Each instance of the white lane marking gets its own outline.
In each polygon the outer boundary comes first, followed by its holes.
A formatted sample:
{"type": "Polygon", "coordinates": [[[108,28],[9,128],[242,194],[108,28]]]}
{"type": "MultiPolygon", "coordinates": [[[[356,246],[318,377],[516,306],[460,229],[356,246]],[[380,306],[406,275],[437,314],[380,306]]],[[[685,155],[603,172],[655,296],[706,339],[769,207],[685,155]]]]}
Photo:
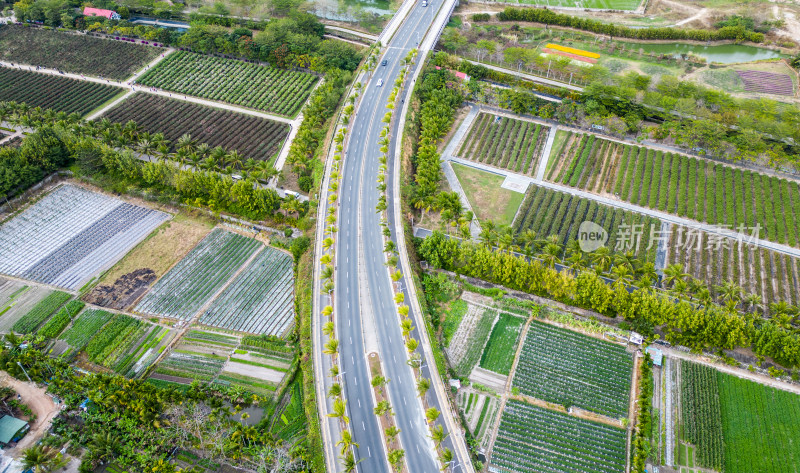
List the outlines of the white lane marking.
{"type": "Polygon", "coordinates": [[[359,405],[359,409],[361,406],[360,398],[357,398],[358,403],[359,405]]]}
{"type": "Polygon", "coordinates": [[[366,431],[364,422],[362,420],[362,428],[365,432],[366,431]]]}
{"type": "Polygon", "coordinates": [[[406,405],[406,398],[404,395],[403,398],[404,405],[406,405]]]}
{"type": "Polygon", "coordinates": [[[352,320],[348,319],[348,327],[352,326],[351,325],[351,321],[352,320]]]}
{"type": "Polygon", "coordinates": [[[368,456],[371,457],[371,451],[369,445],[368,448],[368,456]]]}

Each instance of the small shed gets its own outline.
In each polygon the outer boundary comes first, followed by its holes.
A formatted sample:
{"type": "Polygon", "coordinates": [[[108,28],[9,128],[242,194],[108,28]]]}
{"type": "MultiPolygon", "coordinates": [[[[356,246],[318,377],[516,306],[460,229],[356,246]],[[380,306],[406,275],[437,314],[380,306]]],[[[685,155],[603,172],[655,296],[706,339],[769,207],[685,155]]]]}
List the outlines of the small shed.
{"type": "Polygon", "coordinates": [[[642,344],[644,340],[642,335],[641,335],[636,332],[630,332],[629,342],[636,345],[640,345],[642,344]]]}
{"type": "Polygon", "coordinates": [[[88,17],[93,16],[103,17],[107,19],[116,20],[120,20],[121,16],[116,12],[112,10],[94,8],[90,7],[85,7],[83,11],[83,15],[88,17]]]}
{"type": "Polygon", "coordinates": [[[0,420],[0,444],[5,446],[12,442],[15,442],[19,440],[28,432],[29,428],[28,422],[9,415],[4,415],[0,420]]]}
{"type": "Polygon", "coordinates": [[[646,353],[650,355],[654,366],[661,367],[663,363],[663,352],[658,348],[650,346],[645,349],[646,353]]]}

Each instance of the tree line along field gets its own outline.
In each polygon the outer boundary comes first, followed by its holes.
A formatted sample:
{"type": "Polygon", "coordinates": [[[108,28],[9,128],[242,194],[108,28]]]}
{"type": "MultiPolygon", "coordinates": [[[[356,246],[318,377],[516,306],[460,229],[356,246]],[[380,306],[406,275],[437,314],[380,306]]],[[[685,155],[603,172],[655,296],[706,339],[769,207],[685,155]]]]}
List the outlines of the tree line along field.
{"type": "Polygon", "coordinates": [[[682,361],[680,365],[680,420],[684,440],[696,446],[696,464],[727,473],[781,473],[795,471],[800,462],[800,445],[797,441],[800,436],[800,395],[760,384],[721,372],[707,366],[682,361]]]}
{"type": "Polygon", "coordinates": [[[620,10],[636,10],[641,3],[641,0],[520,0],[516,1],[502,0],[504,2],[516,4],[517,3],[521,4],[534,5],[542,7],[549,7],[556,8],[560,7],[569,8],[578,8],[582,9],[586,8],[595,9],[620,10]]]}
{"type": "Polygon", "coordinates": [[[154,67],[137,79],[137,83],[180,93],[234,104],[287,116],[294,116],[306,101],[318,79],[313,74],[285,70],[238,60],[215,57],[184,51],[180,51],[169,55],[154,67]]]}
{"type": "Polygon", "coordinates": [[[795,305],[800,304],[800,260],[788,255],[751,245],[724,237],[722,246],[710,239],[708,234],[703,232],[691,237],[687,229],[672,224],[667,264],[681,264],[687,274],[707,283],[712,295],[716,297],[721,294],[719,286],[729,280],[741,287],[744,293],[762,296],[762,306],[767,313],[771,313],[770,304],[782,301],[795,305]]]}
{"type": "Polygon", "coordinates": [[[510,471],[524,473],[558,472],[563,473],[623,473],[626,467],[626,430],[510,399],[505,406],[490,457],[491,471],[510,471]]]}
{"type": "Polygon", "coordinates": [[[614,251],[618,243],[624,246],[625,241],[621,240],[620,229],[627,225],[642,225],[642,234],[638,248],[630,248],[636,255],[650,262],[655,262],[657,247],[655,243],[648,249],[652,230],[658,231],[661,227],[661,220],[640,214],[599,204],[595,201],[534,185],[530,185],[512,226],[516,234],[528,230],[534,230],[541,239],[551,235],[558,235],[559,242],[563,245],[577,238],[580,224],[584,221],[591,221],[603,227],[608,233],[607,247],[614,251]]]}
{"type": "Polygon", "coordinates": [[[759,237],[793,246],[800,246],[800,185],[796,182],[704,160],[646,148],[612,142],[587,134],[570,133],[560,149],[552,155],[559,164],[550,166],[547,180],[604,194],[612,194],[625,201],[711,224],[736,229],[741,225],[749,229],[759,224],[761,228],[759,237]]]}
{"type": "Polygon", "coordinates": [[[539,161],[542,148],[549,132],[549,127],[540,125],[532,122],[481,112],[475,120],[457,152],[458,157],[487,164],[527,175],[535,174],[539,161]]]}
{"type": "Polygon", "coordinates": [[[0,60],[62,70],[67,72],[97,76],[119,80],[124,80],[132,76],[134,72],[153,60],[163,51],[159,48],[83,35],[47,30],[40,28],[11,25],[0,25],[0,60]]]}
{"type": "Polygon", "coordinates": [[[546,401],[562,405],[568,408],[574,406],[603,415],[615,418],[627,417],[633,362],[633,356],[625,351],[625,347],[534,320],[529,325],[514,375],[513,384],[522,394],[546,401]]]}
{"type": "Polygon", "coordinates": [[[26,104],[32,107],[39,107],[69,114],[74,113],[85,115],[124,91],[122,88],[109,85],[82,81],[54,75],[39,73],[0,66],[0,101],[12,101],[26,104]]]}
{"type": "Polygon", "coordinates": [[[135,93],[131,97],[102,115],[113,122],[124,123],[132,121],[149,133],[163,133],[168,141],[174,144],[182,135],[189,134],[196,140],[212,147],[220,146],[228,150],[235,150],[246,158],[250,158],[261,161],[268,161],[279,152],[281,145],[288,135],[290,128],[288,124],[253,116],[144,93],[135,93]]]}

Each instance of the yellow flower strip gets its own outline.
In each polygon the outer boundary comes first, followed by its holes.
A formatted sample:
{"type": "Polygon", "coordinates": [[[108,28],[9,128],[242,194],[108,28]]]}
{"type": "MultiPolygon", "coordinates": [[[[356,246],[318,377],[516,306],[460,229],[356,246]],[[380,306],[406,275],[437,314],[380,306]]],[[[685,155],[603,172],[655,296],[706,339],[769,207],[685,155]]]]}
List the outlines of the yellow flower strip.
{"type": "Polygon", "coordinates": [[[596,59],[600,57],[600,54],[586,51],[569,47],[559,45],[550,43],[545,46],[548,48],[578,55],[582,56],[596,59]]]}

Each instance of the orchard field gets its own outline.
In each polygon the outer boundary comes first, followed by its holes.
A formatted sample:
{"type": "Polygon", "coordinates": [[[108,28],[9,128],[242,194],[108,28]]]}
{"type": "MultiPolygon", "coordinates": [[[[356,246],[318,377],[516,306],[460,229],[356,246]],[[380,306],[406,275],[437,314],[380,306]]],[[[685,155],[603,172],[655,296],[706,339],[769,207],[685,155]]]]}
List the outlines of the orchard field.
{"type": "Polygon", "coordinates": [[[0,102],[9,101],[24,103],[31,107],[39,107],[69,114],[74,113],[85,115],[125,90],[118,87],[90,82],[86,82],[70,78],[4,67],[0,67],[0,102]]]}
{"type": "Polygon", "coordinates": [[[235,150],[245,159],[251,158],[260,161],[268,161],[279,152],[282,144],[289,134],[289,125],[271,120],[149,94],[137,93],[104,114],[104,117],[114,122],[125,123],[132,120],[148,133],[163,133],[168,141],[173,143],[171,151],[174,151],[174,143],[184,134],[188,134],[198,142],[205,143],[212,147],[220,146],[229,151],[235,150]]]}
{"type": "Polygon", "coordinates": [[[303,105],[317,81],[315,76],[307,73],[285,70],[238,60],[215,57],[183,51],[179,51],[168,56],[136,80],[142,84],[184,94],[220,101],[286,116],[294,116],[303,105]]]}
{"type": "Polygon", "coordinates": [[[25,27],[13,25],[0,25],[0,60],[11,62],[62,70],[66,72],[96,76],[118,80],[124,80],[130,78],[136,70],[140,69],[164,52],[160,48],[89,36],[33,27],[25,27]]]}
{"type": "Polygon", "coordinates": [[[706,283],[713,296],[717,297],[721,296],[720,286],[729,280],[740,287],[744,294],[754,294],[762,297],[762,308],[769,313],[771,304],[783,301],[792,305],[800,304],[800,260],[785,254],[751,245],[728,238],[710,238],[709,234],[702,232],[691,233],[685,228],[673,224],[670,241],[667,264],[681,264],[687,274],[706,283]]]}
{"type": "Polygon", "coordinates": [[[602,194],[613,195],[622,200],[710,224],[735,229],[744,226],[747,234],[758,224],[761,228],[759,237],[793,246],[800,246],[800,183],[709,161],[661,151],[608,141],[591,135],[575,133],[569,135],[559,150],[555,150],[550,160],[559,164],[552,164],[547,175],[548,180],[602,194]]]}
{"type": "Polygon", "coordinates": [[[541,153],[549,132],[549,127],[540,125],[526,120],[522,120],[481,112],[476,118],[465,138],[457,151],[457,157],[483,163],[527,175],[535,175],[541,153]]]}
{"type": "Polygon", "coordinates": [[[618,251],[627,251],[626,239],[620,236],[626,225],[641,225],[642,232],[639,245],[630,249],[650,263],[655,260],[657,243],[648,248],[652,231],[661,229],[661,222],[657,219],[631,212],[606,206],[590,200],[530,184],[527,193],[513,224],[515,234],[528,230],[533,230],[542,238],[552,235],[558,235],[558,242],[563,245],[577,238],[580,223],[590,221],[602,226],[608,233],[607,247],[613,251],[620,245],[618,251]]]}

